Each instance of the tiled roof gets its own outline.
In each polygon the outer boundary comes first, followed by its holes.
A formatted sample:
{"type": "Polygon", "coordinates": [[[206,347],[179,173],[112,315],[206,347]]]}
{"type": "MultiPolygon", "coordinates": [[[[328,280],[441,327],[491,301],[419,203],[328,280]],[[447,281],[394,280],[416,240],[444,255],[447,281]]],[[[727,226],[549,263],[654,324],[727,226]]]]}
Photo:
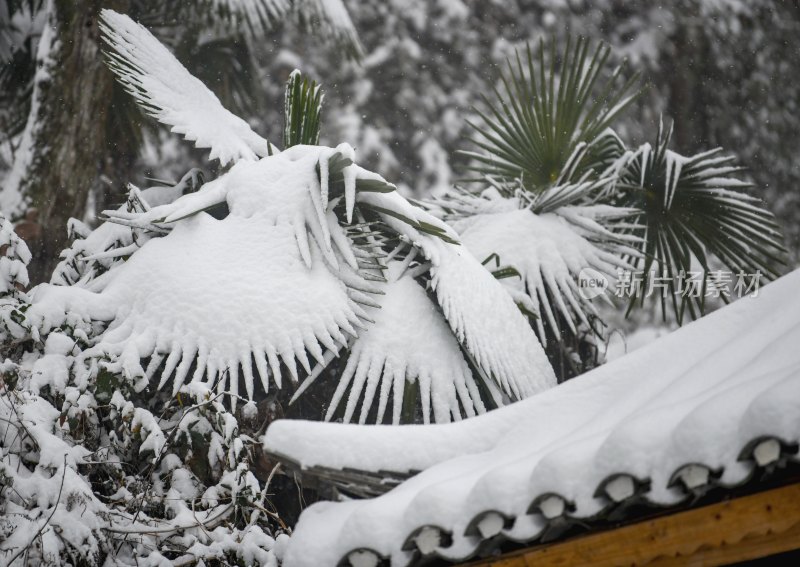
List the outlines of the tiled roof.
{"type": "Polygon", "coordinates": [[[314,504],[301,515],[285,558],[286,567],[338,565],[368,566],[383,563],[404,567],[432,554],[451,561],[462,561],[485,549],[486,542],[504,539],[527,544],[556,538],[567,529],[626,518],[640,508],[684,506],[711,489],[727,490],[761,481],[767,473],[799,460],[800,418],[800,270],[762,288],[758,298],[744,298],[641,349],[539,395],[476,418],[453,424],[426,426],[363,426],[283,421],[272,424],[265,438],[266,450],[310,473],[318,474],[347,489],[369,478],[367,496],[381,493],[381,479],[389,477],[392,490],[373,498],[314,504]],[[421,472],[397,484],[416,470],[421,472]]]}

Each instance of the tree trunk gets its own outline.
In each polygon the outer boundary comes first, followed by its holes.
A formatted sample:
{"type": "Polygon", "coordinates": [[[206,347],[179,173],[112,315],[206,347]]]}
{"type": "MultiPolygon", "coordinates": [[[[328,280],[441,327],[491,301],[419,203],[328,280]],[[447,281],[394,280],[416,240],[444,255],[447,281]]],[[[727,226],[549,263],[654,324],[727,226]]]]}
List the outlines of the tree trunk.
{"type": "Polygon", "coordinates": [[[108,149],[106,123],[114,78],[104,64],[101,53],[98,17],[100,9],[113,3],[101,0],[53,0],[47,24],[54,35],[52,50],[42,63],[46,66],[45,72],[37,75],[35,90],[37,98],[32,108],[30,153],[27,166],[20,180],[18,189],[30,206],[38,209],[42,236],[29,244],[33,257],[29,270],[32,284],[47,280],[57,260],[58,253],[67,243],[67,222],[70,217],[83,215],[90,190],[99,180],[108,149]]]}

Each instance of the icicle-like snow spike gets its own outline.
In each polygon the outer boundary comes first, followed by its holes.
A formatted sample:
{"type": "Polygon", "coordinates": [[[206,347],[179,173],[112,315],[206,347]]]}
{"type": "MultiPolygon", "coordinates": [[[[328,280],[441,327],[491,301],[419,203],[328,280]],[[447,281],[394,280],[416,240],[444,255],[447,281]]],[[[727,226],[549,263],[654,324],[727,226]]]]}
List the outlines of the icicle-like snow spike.
{"type": "Polygon", "coordinates": [[[184,382],[192,364],[195,361],[197,352],[196,348],[190,341],[183,347],[183,356],[179,365],[177,366],[173,383],[172,397],[176,396],[184,382]]]}
{"type": "Polygon", "coordinates": [[[338,219],[332,210],[327,213],[327,217],[330,230],[330,235],[334,244],[348,265],[355,270],[357,269],[357,259],[349,240],[344,232],[338,223],[338,219]]]}
{"type": "Polygon", "coordinates": [[[407,276],[412,278],[416,278],[428,272],[432,269],[432,263],[428,262],[420,264],[407,272],[407,276]]]}
{"type": "Polygon", "coordinates": [[[381,304],[373,299],[369,295],[354,289],[348,287],[347,293],[351,300],[358,304],[363,305],[374,308],[381,308],[381,304]]]}
{"type": "Polygon", "coordinates": [[[359,271],[359,274],[364,280],[385,283],[389,281],[383,276],[374,274],[368,271],[359,271]]]}
{"type": "Polygon", "coordinates": [[[337,273],[337,277],[348,287],[363,292],[378,295],[382,295],[385,293],[382,288],[369,282],[358,273],[350,272],[347,270],[342,270],[337,273]]]}
{"type": "Polygon", "coordinates": [[[471,374],[466,376],[466,386],[468,394],[464,397],[465,403],[461,404],[466,408],[467,414],[470,418],[472,416],[473,406],[475,412],[478,414],[486,413],[486,409],[483,403],[479,389],[479,388],[474,378],[471,374]],[[471,405],[466,403],[467,400],[472,401],[471,405]]]}
{"type": "Polygon", "coordinates": [[[430,424],[431,410],[431,378],[427,372],[422,372],[417,378],[417,382],[419,386],[419,392],[422,411],[423,423],[426,425],[430,424]]]}
{"type": "Polygon", "coordinates": [[[406,375],[405,367],[394,368],[393,389],[394,391],[392,421],[392,425],[399,425],[402,414],[402,409],[406,380],[405,373],[406,375]]]}
{"type": "Polygon", "coordinates": [[[300,217],[295,219],[293,226],[297,243],[298,249],[305,265],[309,270],[312,267],[311,254],[309,246],[307,230],[304,220],[300,217]]]}
{"type": "MultiPolygon", "coordinates": [[[[318,365],[324,363],[324,354],[319,341],[317,337],[312,337],[310,338],[306,338],[305,343],[305,349],[311,356],[318,365]]],[[[310,370],[308,373],[310,374],[310,370]]]]}
{"type": "Polygon", "coordinates": [[[357,361],[360,354],[360,349],[356,346],[350,353],[347,363],[338,383],[330,402],[329,406],[324,419],[328,421],[332,418],[342,399],[343,395],[350,383],[354,374],[357,365],[357,361]]]}
{"type": "Polygon", "coordinates": [[[229,376],[229,367],[221,367],[219,373],[217,380],[216,389],[216,394],[221,395],[225,393],[229,376]]]}
{"type": "Polygon", "coordinates": [[[329,196],[329,163],[330,155],[327,153],[323,153],[318,160],[318,164],[320,171],[320,188],[322,205],[324,209],[327,209],[329,196]]]}
{"type": "Polygon", "coordinates": [[[159,390],[166,384],[176,367],[182,355],[182,351],[177,343],[173,343],[166,361],[164,370],[157,388],[159,390]]]}
{"type": "Polygon", "coordinates": [[[357,171],[355,165],[350,165],[343,170],[344,184],[346,215],[346,221],[351,224],[355,205],[356,187],[356,175],[357,171]]]}
{"type": "Polygon", "coordinates": [[[321,373],[339,353],[338,350],[330,350],[324,353],[322,361],[313,368],[311,372],[303,381],[293,395],[289,402],[289,405],[293,404],[313,383],[321,373]]]}
{"type": "Polygon", "coordinates": [[[209,351],[205,343],[201,343],[198,349],[198,353],[196,361],[196,367],[192,377],[191,382],[201,382],[206,371],[206,367],[209,355],[209,351]]]}
{"type": "Polygon", "coordinates": [[[391,387],[394,379],[394,373],[390,363],[387,361],[384,367],[383,374],[383,378],[380,383],[379,402],[375,423],[380,424],[383,422],[391,391],[391,387]]]}
{"type": "Polygon", "coordinates": [[[363,259],[386,260],[386,255],[383,251],[377,252],[373,252],[366,250],[359,246],[355,246],[357,247],[352,248],[353,255],[358,259],[363,259]]]}
{"type": "Polygon", "coordinates": [[[317,332],[317,338],[322,347],[324,347],[324,350],[333,350],[338,351],[339,347],[330,333],[328,328],[329,322],[326,322],[325,326],[317,332]]]}
{"type": "Polygon", "coordinates": [[[267,366],[266,354],[262,349],[258,349],[253,352],[255,358],[256,368],[266,395],[269,391],[269,372],[267,366]]]}
{"type": "Polygon", "coordinates": [[[145,376],[147,377],[148,381],[152,379],[155,373],[160,366],[164,359],[164,355],[154,351],[151,355],[150,360],[147,367],[145,371],[145,376]]]}
{"type": "MultiPolygon", "coordinates": [[[[588,327],[590,324],[585,314],[585,310],[581,308],[581,306],[576,297],[579,292],[577,285],[573,279],[564,276],[559,283],[559,289],[561,290],[561,294],[565,297],[576,314],[581,325],[585,325],[588,327]]],[[[594,305],[590,303],[588,309],[592,312],[596,312],[594,305]]]]}
{"type": "Polygon", "coordinates": [[[362,404],[359,419],[359,425],[365,424],[372,406],[377,388],[383,373],[384,363],[384,359],[376,355],[369,363],[366,386],[362,400],[362,404]]]}
{"type": "Polygon", "coordinates": [[[311,371],[311,368],[303,339],[297,335],[292,338],[292,344],[294,351],[294,355],[297,361],[299,361],[302,368],[308,375],[311,371]]]}
{"type": "MultiPolygon", "coordinates": [[[[309,222],[307,226],[318,246],[316,247],[319,249],[328,265],[333,268],[334,273],[339,272],[339,263],[331,246],[329,233],[323,233],[320,229],[318,223],[314,222],[309,222]],[[327,244],[324,242],[327,237],[327,244]]],[[[327,228],[327,221],[324,226],[327,228]]]]}
{"type": "Polygon", "coordinates": [[[355,374],[345,410],[343,418],[343,423],[350,423],[358,403],[361,398],[361,393],[365,385],[369,369],[369,363],[364,361],[359,360],[356,369],[355,374]]]}
{"type": "Polygon", "coordinates": [[[398,274],[395,279],[398,280],[403,276],[410,265],[414,260],[419,253],[419,249],[413,246],[404,259],[401,261],[399,269],[397,270],[398,274]]]}
{"type": "Polygon", "coordinates": [[[231,396],[231,405],[234,412],[235,412],[238,401],[239,389],[239,368],[238,361],[235,361],[228,366],[230,372],[229,379],[229,389],[231,396]]]}
{"type": "Polygon", "coordinates": [[[644,182],[651,151],[651,147],[649,143],[645,143],[640,147],[641,157],[641,168],[640,183],[640,187],[644,187],[644,182]]]}
{"type": "Polygon", "coordinates": [[[350,306],[356,316],[347,318],[353,326],[361,330],[365,330],[368,328],[367,323],[373,324],[374,322],[358,304],[354,303],[350,306]]]}
{"type": "MultiPolygon", "coordinates": [[[[453,381],[457,397],[455,404],[457,407],[459,400],[468,418],[476,416],[476,411],[473,400],[466,383],[469,378],[458,372],[453,373],[454,379],[453,381]]],[[[461,419],[460,413],[456,410],[453,417],[456,421],[461,419]]]]}
{"type": "Polygon", "coordinates": [[[400,242],[396,247],[391,250],[385,259],[387,266],[389,262],[399,254],[405,251],[411,244],[404,242],[400,242]]]}
{"type": "Polygon", "coordinates": [[[289,376],[290,380],[294,385],[298,384],[299,380],[299,376],[293,349],[287,349],[281,353],[281,359],[289,372],[289,376]]]}
{"type": "Polygon", "coordinates": [[[319,187],[316,182],[309,185],[308,189],[314,209],[316,217],[316,223],[309,217],[308,224],[315,228],[321,229],[321,235],[318,235],[318,242],[322,251],[330,250],[331,246],[329,228],[326,219],[326,215],[325,206],[323,205],[319,191],[319,187]]]}
{"type": "Polygon", "coordinates": [[[280,390],[282,387],[282,375],[280,367],[280,360],[276,351],[271,345],[267,345],[266,352],[268,359],[271,372],[276,385],[280,390]]]}
{"type": "Polygon", "coordinates": [[[356,186],[355,188],[357,166],[354,165],[355,159],[355,153],[352,147],[346,143],[341,143],[335,149],[340,155],[351,163],[343,168],[342,172],[344,180],[344,191],[346,215],[346,223],[351,224],[355,204],[356,186]]]}
{"type": "Polygon", "coordinates": [[[543,278],[549,288],[555,292],[553,294],[556,305],[561,312],[566,323],[572,333],[577,335],[577,331],[574,325],[570,311],[563,300],[563,294],[555,291],[560,289],[559,288],[558,282],[550,270],[545,269],[543,272],[543,278]]]}
{"type": "Polygon", "coordinates": [[[329,328],[329,332],[332,338],[343,348],[347,349],[349,344],[347,337],[342,333],[338,325],[333,325],[332,328],[329,328]]]}
{"type": "Polygon", "coordinates": [[[218,362],[216,358],[212,356],[209,356],[207,362],[207,370],[206,375],[207,379],[204,383],[211,389],[217,379],[219,373],[218,362]]]}
{"type": "Polygon", "coordinates": [[[670,209],[680,177],[685,158],[677,153],[667,150],[666,153],[666,166],[667,170],[666,181],[666,189],[664,199],[664,208],[668,210],[670,209]]]}
{"type": "Polygon", "coordinates": [[[252,370],[252,361],[251,348],[250,350],[240,353],[240,364],[242,368],[242,373],[244,380],[248,400],[253,400],[254,384],[254,378],[252,370]]]}

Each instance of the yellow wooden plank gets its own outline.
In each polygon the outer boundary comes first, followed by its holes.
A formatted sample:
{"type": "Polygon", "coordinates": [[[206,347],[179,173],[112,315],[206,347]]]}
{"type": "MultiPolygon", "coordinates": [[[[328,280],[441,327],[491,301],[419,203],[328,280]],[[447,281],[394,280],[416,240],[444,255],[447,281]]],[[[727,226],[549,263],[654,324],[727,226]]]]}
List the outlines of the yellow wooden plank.
{"type": "Polygon", "coordinates": [[[800,482],[783,487],[699,508],[676,513],[602,532],[590,534],[554,544],[540,546],[470,563],[474,567],[554,567],[589,565],[596,567],[641,566],[667,567],[677,565],[715,566],[757,558],[800,548],[800,482]]]}

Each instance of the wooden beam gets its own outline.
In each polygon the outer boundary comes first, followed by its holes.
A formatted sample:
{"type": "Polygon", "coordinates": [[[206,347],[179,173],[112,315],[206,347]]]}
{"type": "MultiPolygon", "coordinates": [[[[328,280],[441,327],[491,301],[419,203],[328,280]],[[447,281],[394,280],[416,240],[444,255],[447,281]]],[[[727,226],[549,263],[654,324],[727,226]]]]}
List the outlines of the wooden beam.
{"type": "Polygon", "coordinates": [[[695,509],[691,509],[603,532],[590,534],[562,542],[534,547],[471,563],[472,567],[559,567],[589,565],[593,567],[642,566],[664,567],[687,564],[709,566],[733,563],[800,549],[800,482],[783,487],[695,509]]]}

